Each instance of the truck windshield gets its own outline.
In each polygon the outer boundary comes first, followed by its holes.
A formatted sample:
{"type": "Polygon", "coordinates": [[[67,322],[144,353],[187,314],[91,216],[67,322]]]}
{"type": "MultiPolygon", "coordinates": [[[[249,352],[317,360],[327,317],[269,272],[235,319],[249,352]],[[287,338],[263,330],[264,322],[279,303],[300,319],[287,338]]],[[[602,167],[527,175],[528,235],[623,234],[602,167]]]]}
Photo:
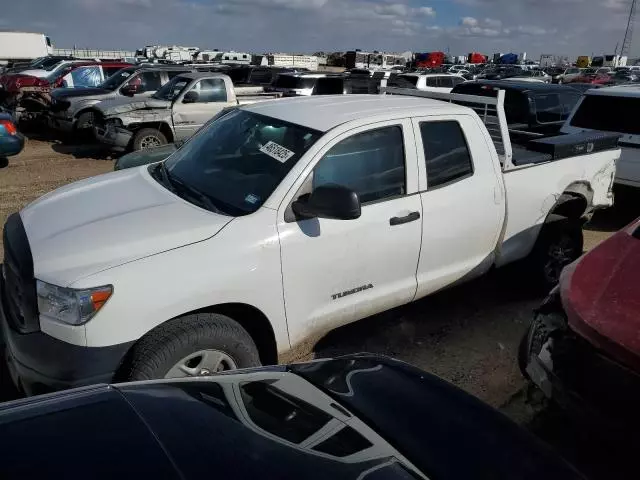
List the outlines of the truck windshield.
{"type": "Polygon", "coordinates": [[[106,90],[114,91],[118,88],[135,72],[135,68],[123,68],[115,73],[97,87],[106,90]]]}
{"type": "Polygon", "coordinates": [[[153,98],[163,100],[170,101],[177,97],[191,81],[191,79],[180,76],[176,76],[171,80],[159,89],[156,93],[151,96],[153,98]]]}
{"type": "MultiPolygon", "coordinates": [[[[219,118],[203,129],[180,149],[164,162],[168,183],[184,187],[186,200],[196,197],[206,201],[195,202],[208,209],[235,216],[247,215],[257,210],[266,200],[295,164],[314,143],[321,137],[322,133],[305,127],[242,110],[234,110],[219,118]]],[[[181,195],[183,189],[175,188],[176,194],[181,195]]]]}
{"type": "Polygon", "coordinates": [[[640,127],[637,120],[637,113],[640,107],[640,98],[637,97],[593,95],[586,95],[574,115],[570,123],[574,127],[626,134],[636,135],[640,134],[640,127]]]}

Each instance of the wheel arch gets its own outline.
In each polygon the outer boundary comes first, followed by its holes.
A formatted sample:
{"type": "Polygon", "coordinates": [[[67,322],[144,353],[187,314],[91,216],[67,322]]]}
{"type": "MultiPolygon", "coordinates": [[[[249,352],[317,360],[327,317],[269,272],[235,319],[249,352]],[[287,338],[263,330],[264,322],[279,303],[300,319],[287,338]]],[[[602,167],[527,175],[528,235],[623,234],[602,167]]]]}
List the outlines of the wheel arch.
{"type": "Polygon", "coordinates": [[[575,182],[567,186],[551,208],[545,220],[545,224],[563,219],[564,220],[568,219],[573,220],[587,219],[592,212],[593,198],[594,193],[593,190],[588,182],[575,182]]]}
{"type": "Polygon", "coordinates": [[[263,365],[274,365],[278,363],[278,351],[275,333],[267,316],[260,310],[252,305],[241,303],[224,303],[210,306],[186,312],[180,315],[164,321],[147,332],[130,346],[127,352],[123,357],[118,371],[120,371],[123,365],[126,365],[135,346],[144,338],[152,332],[163,327],[166,323],[188,315],[203,313],[210,313],[219,314],[227,316],[238,323],[246,330],[253,340],[257,347],[260,360],[263,365]]]}
{"type": "Polygon", "coordinates": [[[166,138],[169,144],[174,142],[174,135],[172,130],[169,125],[165,122],[144,122],[142,123],[137,123],[134,125],[130,125],[128,128],[134,132],[134,134],[143,129],[152,129],[160,131],[166,138]]]}

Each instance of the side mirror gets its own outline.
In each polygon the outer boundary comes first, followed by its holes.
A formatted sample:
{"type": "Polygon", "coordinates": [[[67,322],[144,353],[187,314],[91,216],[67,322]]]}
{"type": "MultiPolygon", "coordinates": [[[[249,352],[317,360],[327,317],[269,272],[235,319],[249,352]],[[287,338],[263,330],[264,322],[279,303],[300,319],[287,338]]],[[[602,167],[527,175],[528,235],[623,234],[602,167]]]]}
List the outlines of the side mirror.
{"type": "Polygon", "coordinates": [[[134,96],[137,92],[138,88],[134,85],[125,85],[120,89],[120,93],[125,96],[134,96]]]}
{"type": "Polygon", "coordinates": [[[195,103],[199,100],[199,96],[198,92],[192,90],[188,92],[184,95],[182,103],[195,103]]]}
{"type": "Polygon", "coordinates": [[[361,205],[357,194],[348,188],[340,185],[330,184],[316,187],[311,194],[302,197],[292,204],[292,210],[299,219],[322,218],[341,220],[352,220],[361,217],[361,205]]]}

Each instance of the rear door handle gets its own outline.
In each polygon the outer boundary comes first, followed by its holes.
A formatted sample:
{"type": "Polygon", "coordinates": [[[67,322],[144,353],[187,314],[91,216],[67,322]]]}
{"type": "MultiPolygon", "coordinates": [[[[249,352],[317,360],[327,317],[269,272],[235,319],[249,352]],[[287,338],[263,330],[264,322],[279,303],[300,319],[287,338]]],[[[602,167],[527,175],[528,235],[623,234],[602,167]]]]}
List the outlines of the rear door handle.
{"type": "Polygon", "coordinates": [[[390,225],[393,226],[404,224],[419,220],[420,218],[420,213],[418,212],[412,212],[407,215],[402,217],[392,217],[389,221],[390,225]]]}

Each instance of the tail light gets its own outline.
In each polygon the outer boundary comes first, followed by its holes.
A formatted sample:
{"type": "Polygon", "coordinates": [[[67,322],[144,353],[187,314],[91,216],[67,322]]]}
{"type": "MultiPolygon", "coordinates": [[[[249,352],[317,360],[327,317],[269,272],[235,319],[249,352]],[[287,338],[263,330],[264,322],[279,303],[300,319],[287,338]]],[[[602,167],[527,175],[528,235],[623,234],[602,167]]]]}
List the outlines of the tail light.
{"type": "Polygon", "coordinates": [[[41,78],[37,78],[37,79],[34,83],[35,86],[42,87],[46,87],[50,85],[49,83],[50,82],[45,79],[41,78]]]}
{"type": "Polygon", "coordinates": [[[8,120],[0,120],[0,132],[4,133],[5,132],[10,135],[12,136],[17,134],[17,129],[15,125],[12,121],[8,120]]]}

